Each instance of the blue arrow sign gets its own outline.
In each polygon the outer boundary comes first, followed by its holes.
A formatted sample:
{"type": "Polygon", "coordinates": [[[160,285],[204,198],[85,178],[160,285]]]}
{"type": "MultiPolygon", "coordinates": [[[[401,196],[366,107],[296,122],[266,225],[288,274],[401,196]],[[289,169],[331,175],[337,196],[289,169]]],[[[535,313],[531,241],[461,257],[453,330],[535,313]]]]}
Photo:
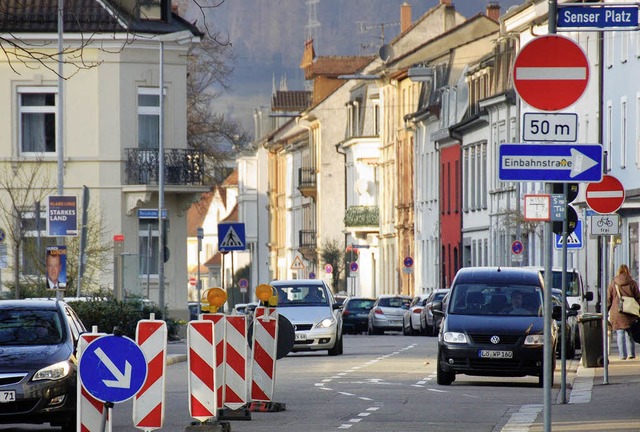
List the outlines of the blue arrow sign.
{"type": "Polygon", "coordinates": [[[223,251],[246,250],[245,233],[245,223],[220,223],[218,226],[218,247],[219,251],[223,251]]]}
{"type": "Polygon", "coordinates": [[[595,29],[622,29],[633,30],[638,28],[638,6],[633,4],[625,5],[609,5],[602,3],[592,3],[594,4],[570,5],[558,5],[558,13],[557,26],[558,30],[595,29]]]}
{"type": "Polygon", "coordinates": [[[575,182],[599,182],[602,178],[602,145],[598,144],[501,144],[499,148],[499,179],[503,181],[542,181],[554,183],[575,182]]]}
{"type": "Polygon", "coordinates": [[[131,398],[141,389],[147,377],[147,364],[144,354],[138,345],[128,337],[122,336],[106,335],[93,340],[82,353],[79,366],[79,375],[84,388],[95,398],[103,402],[111,402],[116,403],[125,401],[131,398]]]}

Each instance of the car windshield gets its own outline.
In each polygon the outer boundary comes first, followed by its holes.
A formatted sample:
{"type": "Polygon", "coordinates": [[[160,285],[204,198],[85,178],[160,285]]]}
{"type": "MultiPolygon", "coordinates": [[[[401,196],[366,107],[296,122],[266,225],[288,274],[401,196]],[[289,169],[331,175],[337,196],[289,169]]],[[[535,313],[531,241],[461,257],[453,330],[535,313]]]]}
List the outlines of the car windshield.
{"type": "Polygon", "coordinates": [[[469,284],[459,284],[451,294],[449,313],[453,314],[476,315],[495,315],[542,316],[542,292],[540,287],[531,285],[469,284]]]}
{"type": "Polygon", "coordinates": [[[62,342],[62,326],[59,314],[54,310],[43,310],[5,309],[0,311],[0,346],[19,345],[41,345],[58,344],[62,342]]]}
{"type": "MultiPolygon", "coordinates": [[[[567,288],[566,290],[567,296],[580,296],[579,278],[578,274],[572,271],[566,271],[566,284],[567,288]]],[[[552,273],[552,288],[556,289],[560,289],[562,285],[562,272],[555,269],[552,273]]],[[[540,272],[544,279],[544,270],[541,270],[540,272]]]]}
{"type": "Polygon", "coordinates": [[[411,303],[411,299],[404,298],[400,297],[392,297],[388,298],[379,298],[378,306],[383,307],[402,308],[404,305],[407,309],[411,303]]]}
{"type": "Polygon", "coordinates": [[[372,307],[375,300],[359,299],[353,299],[348,302],[347,306],[348,310],[370,310],[372,307]]]}
{"type": "Polygon", "coordinates": [[[325,288],[325,287],[318,285],[298,285],[286,286],[276,286],[275,288],[277,292],[279,307],[286,306],[329,305],[329,294],[325,288]]]}

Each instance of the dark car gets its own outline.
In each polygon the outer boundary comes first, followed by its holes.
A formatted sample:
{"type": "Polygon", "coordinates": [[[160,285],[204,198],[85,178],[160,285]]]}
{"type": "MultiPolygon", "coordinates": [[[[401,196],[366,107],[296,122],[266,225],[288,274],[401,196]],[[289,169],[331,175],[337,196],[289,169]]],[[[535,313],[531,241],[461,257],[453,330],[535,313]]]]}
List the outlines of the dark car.
{"type": "Polygon", "coordinates": [[[372,308],[376,299],[363,297],[350,297],[345,300],[342,311],[343,325],[343,333],[351,333],[356,334],[366,332],[369,312],[372,308]]]}
{"type": "MultiPolygon", "coordinates": [[[[574,359],[576,351],[578,347],[577,342],[579,339],[579,334],[577,316],[580,309],[580,304],[574,303],[570,307],[568,301],[565,301],[566,315],[565,326],[565,339],[566,353],[565,355],[567,359],[574,359]]],[[[553,304],[556,306],[561,307],[562,303],[562,291],[559,289],[553,289],[552,292],[553,304]]],[[[562,327],[561,316],[556,318],[556,323],[558,327],[559,337],[562,327]]],[[[561,356],[561,343],[558,341],[556,354],[559,359],[561,356]]],[[[562,339],[558,338],[560,342],[562,339]]]]}
{"type": "MultiPolygon", "coordinates": [[[[454,279],[449,295],[445,297],[445,302],[434,302],[433,313],[444,315],[438,340],[437,369],[437,384],[448,385],[455,380],[457,374],[484,376],[538,376],[538,386],[543,387],[544,364],[544,340],[543,295],[544,283],[539,272],[531,269],[490,267],[471,267],[460,269],[454,279]]],[[[555,353],[557,334],[556,325],[552,325],[551,342],[555,353]]],[[[555,369],[555,355],[551,369],[555,369]]],[[[554,318],[557,312],[554,307],[554,318]]]]}
{"type": "Polygon", "coordinates": [[[3,378],[0,382],[0,424],[19,423],[39,424],[48,423],[52,426],[61,426],[63,431],[76,431],[77,362],[76,349],[79,335],[87,330],[71,307],[62,301],[54,300],[5,300],[0,302],[0,374],[3,378]]]}
{"type": "Polygon", "coordinates": [[[449,288],[445,289],[438,289],[433,291],[425,301],[425,305],[420,314],[420,333],[423,335],[433,336],[437,334],[439,329],[442,316],[434,316],[433,311],[433,303],[436,301],[441,301],[444,299],[445,295],[449,293],[449,288]]]}

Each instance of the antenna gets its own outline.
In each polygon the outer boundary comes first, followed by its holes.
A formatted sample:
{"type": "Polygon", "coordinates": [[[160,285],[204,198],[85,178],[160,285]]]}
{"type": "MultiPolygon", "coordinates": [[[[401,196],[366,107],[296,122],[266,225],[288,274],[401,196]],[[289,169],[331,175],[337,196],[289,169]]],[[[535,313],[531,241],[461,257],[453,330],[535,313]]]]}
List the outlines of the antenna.
{"type": "Polygon", "coordinates": [[[385,44],[385,35],[384,31],[386,26],[399,26],[400,24],[399,22],[389,23],[365,24],[365,21],[358,21],[359,29],[359,33],[366,33],[370,30],[380,28],[380,34],[379,38],[381,42],[381,46],[385,44]]]}
{"type": "Polygon", "coordinates": [[[385,63],[387,63],[393,58],[394,52],[392,46],[389,44],[385,44],[380,47],[379,52],[379,56],[381,60],[385,63]]]}

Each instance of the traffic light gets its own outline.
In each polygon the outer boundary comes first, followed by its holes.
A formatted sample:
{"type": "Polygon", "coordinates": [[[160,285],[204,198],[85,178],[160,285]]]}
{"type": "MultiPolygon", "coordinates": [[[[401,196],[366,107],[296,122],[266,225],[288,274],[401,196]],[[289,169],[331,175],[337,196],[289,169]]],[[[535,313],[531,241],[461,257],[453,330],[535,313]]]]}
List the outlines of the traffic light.
{"type": "MultiPolygon", "coordinates": [[[[564,191],[564,183],[554,183],[552,193],[555,195],[564,195],[566,202],[567,234],[568,235],[574,232],[577,225],[578,217],[576,210],[569,204],[575,200],[579,192],[579,183],[567,183],[567,192],[565,196],[564,191]]],[[[552,229],[555,234],[559,235],[563,235],[563,221],[552,221],[552,229]]]]}

